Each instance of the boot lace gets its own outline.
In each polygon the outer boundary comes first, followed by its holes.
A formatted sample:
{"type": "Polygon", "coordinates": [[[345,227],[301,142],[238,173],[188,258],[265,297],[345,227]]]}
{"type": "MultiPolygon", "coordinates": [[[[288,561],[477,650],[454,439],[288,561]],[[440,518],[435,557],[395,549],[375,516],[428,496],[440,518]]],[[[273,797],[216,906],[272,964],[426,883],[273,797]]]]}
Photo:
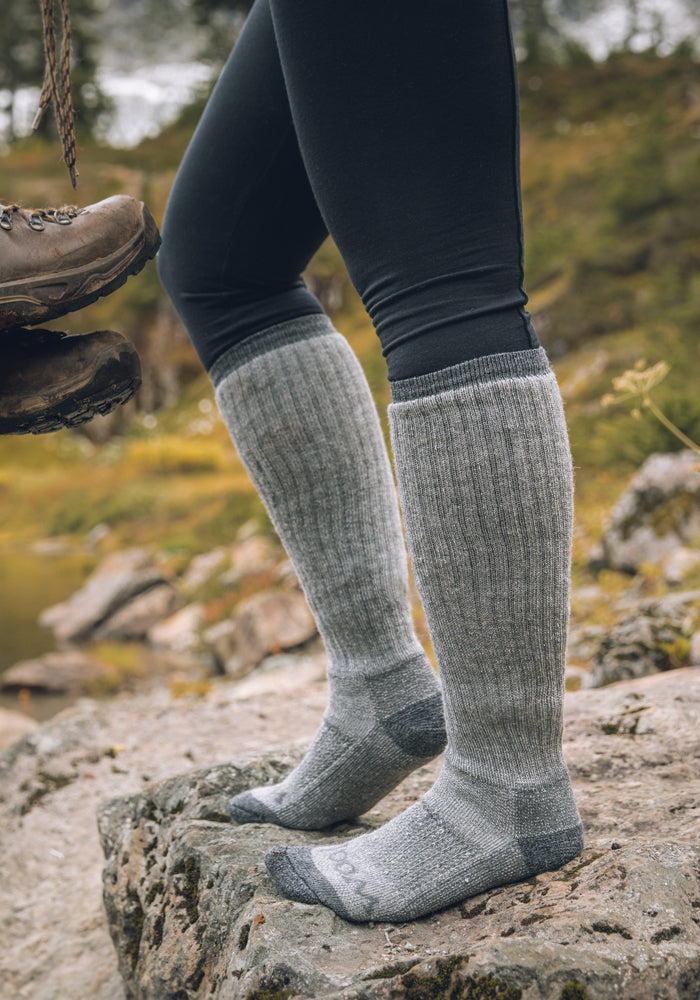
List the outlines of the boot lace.
{"type": "Polygon", "coordinates": [[[76,188],[77,176],[75,142],[70,84],[70,62],[71,32],[67,0],[58,0],[60,9],[62,37],[60,50],[57,60],[56,46],[54,0],[42,0],[42,13],[45,56],[45,74],[37,112],[32,127],[37,128],[47,107],[52,103],[64,161],[69,171],[72,187],[76,188]]]}
{"type": "Polygon", "coordinates": [[[58,208],[23,209],[17,204],[4,205],[0,203],[0,228],[7,231],[12,231],[15,218],[21,219],[32,229],[36,231],[44,231],[47,222],[62,225],[70,225],[72,221],[81,211],[76,205],[65,205],[58,208]]]}

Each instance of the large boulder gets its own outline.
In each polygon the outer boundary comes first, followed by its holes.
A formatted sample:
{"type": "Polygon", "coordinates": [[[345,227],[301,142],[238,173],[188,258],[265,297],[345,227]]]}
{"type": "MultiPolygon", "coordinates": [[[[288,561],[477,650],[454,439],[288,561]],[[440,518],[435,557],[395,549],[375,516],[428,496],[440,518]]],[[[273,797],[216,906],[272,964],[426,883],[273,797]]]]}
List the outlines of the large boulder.
{"type": "Polygon", "coordinates": [[[598,626],[592,630],[594,641],[590,669],[581,675],[582,687],[595,687],[690,665],[696,654],[693,648],[693,637],[700,621],[700,591],[675,594],[662,599],[648,599],[637,602],[621,610],[621,617],[612,628],[605,630],[598,626]]]}
{"type": "Polygon", "coordinates": [[[202,646],[201,633],[205,623],[205,606],[199,602],[186,605],[167,618],[153,625],[147,632],[147,641],[156,648],[171,650],[180,653],[192,653],[200,651],[202,646]]]}
{"type": "Polygon", "coordinates": [[[150,628],[175,613],[181,605],[181,600],[175,588],[169,583],[164,581],[154,585],[133,597],[120,607],[117,611],[98,626],[94,633],[94,640],[132,641],[145,639],[150,628]]]}
{"type": "Polygon", "coordinates": [[[107,666],[75,649],[48,653],[36,658],[18,662],[2,674],[0,686],[4,691],[15,691],[21,689],[51,694],[84,693],[93,690],[109,677],[110,671],[107,666]]]}
{"type": "Polygon", "coordinates": [[[661,563],[668,578],[674,582],[700,565],[700,457],[690,449],[676,453],[651,455],[635,475],[613,510],[600,545],[592,557],[593,565],[634,573],[642,563],[661,563]]]}
{"type": "Polygon", "coordinates": [[[99,801],[139,792],[147,781],[164,779],[197,765],[260,751],[282,741],[311,740],[323,714],[325,695],[323,655],[301,657],[298,669],[252,675],[239,685],[221,679],[205,697],[172,697],[167,686],[98,703],[84,698],[0,752],[0,997],[9,1000],[126,1000],[102,902],[101,877],[104,861],[94,820],[99,801]],[[294,713],[285,711],[293,699],[294,713]]]}
{"type": "Polygon", "coordinates": [[[265,659],[268,655],[300,646],[316,635],[318,629],[302,592],[295,589],[281,592],[269,591],[256,594],[240,603],[232,619],[218,624],[207,630],[203,636],[223,671],[234,677],[242,677],[265,659]]]}
{"type": "Polygon", "coordinates": [[[420,1000],[428,998],[531,1000],[697,1000],[700,977],[700,784],[696,763],[700,752],[700,670],[686,669],[568,696],[565,748],[587,836],[585,852],[558,871],[484,893],[428,918],[403,924],[350,925],[322,907],[293,903],[278,896],[262,864],[266,850],[278,843],[333,843],[382,824],[428,788],[440,765],[438,761],[414,774],[357,824],[315,834],[283,830],[264,824],[238,826],[229,822],[225,804],[230,795],[258,783],[279,780],[299,757],[277,753],[200,769],[103,805],[98,820],[105,854],[104,900],[128,1000],[289,1000],[293,997],[327,997],[336,1000],[420,1000]]]}
{"type": "Polygon", "coordinates": [[[225,547],[217,547],[217,548],[197,555],[192,560],[179,581],[179,585],[183,592],[189,595],[193,595],[201,588],[221,574],[224,570],[229,568],[231,559],[230,549],[225,547]]]}
{"type": "Polygon", "coordinates": [[[137,595],[166,582],[161,571],[151,565],[148,554],[140,548],[112,553],[106,558],[88,579],[82,588],[72,595],[69,600],[44,611],[40,617],[40,624],[52,630],[58,642],[78,642],[89,638],[94,631],[120,608],[137,595]]]}
{"type": "Polygon", "coordinates": [[[260,535],[252,534],[238,539],[229,546],[221,547],[202,553],[194,557],[180,579],[179,584],[184,593],[191,597],[198,596],[202,588],[216,583],[223,588],[235,586],[247,577],[263,574],[269,575],[274,568],[279,557],[278,548],[268,539],[260,535]]]}

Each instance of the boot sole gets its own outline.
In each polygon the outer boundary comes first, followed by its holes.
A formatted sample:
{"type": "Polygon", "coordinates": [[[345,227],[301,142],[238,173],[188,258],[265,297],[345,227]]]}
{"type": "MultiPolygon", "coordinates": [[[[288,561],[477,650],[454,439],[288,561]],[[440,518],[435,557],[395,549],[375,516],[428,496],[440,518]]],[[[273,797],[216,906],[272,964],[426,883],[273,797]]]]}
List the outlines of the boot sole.
{"type": "Polygon", "coordinates": [[[107,414],[130,399],[141,385],[140,363],[134,348],[129,345],[116,357],[112,357],[96,365],[90,379],[87,383],[33,415],[23,415],[16,418],[0,419],[0,435],[41,434],[78,426],[100,415],[107,414]]]}
{"type": "Polygon", "coordinates": [[[142,213],[143,229],[136,239],[126,248],[122,247],[109,258],[100,262],[96,261],[94,269],[88,270],[86,266],[58,274],[43,275],[19,286],[4,288],[0,284],[0,332],[20,326],[33,326],[81,309],[110,294],[124,284],[130,276],[138,274],[149,260],[154,258],[161,244],[161,236],[149,209],[145,205],[142,213]],[[62,300],[48,306],[38,293],[46,289],[55,289],[61,283],[70,287],[62,300]],[[30,294],[33,286],[35,294],[30,294]]]}

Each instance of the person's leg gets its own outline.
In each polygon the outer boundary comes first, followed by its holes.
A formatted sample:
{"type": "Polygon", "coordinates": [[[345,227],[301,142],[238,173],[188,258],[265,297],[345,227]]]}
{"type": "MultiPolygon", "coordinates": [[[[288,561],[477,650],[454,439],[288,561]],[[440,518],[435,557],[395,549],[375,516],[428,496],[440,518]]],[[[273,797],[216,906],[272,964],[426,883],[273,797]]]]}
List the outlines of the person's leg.
{"type": "Polygon", "coordinates": [[[572,473],[566,426],[556,380],[522,310],[516,90],[505,0],[389,5],[360,0],[338,2],[271,0],[276,33],[301,149],[318,203],[384,342],[392,386],[391,431],[407,538],[443,681],[448,739],[446,762],[433,789],[418,803],[381,829],[339,846],[275,848],[265,860],[279,888],[294,900],[325,903],[348,920],[404,920],[418,917],[487,889],[557,867],[581,852],[582,830],[562,752],[562,711],[572,519],[572,473]]]}
{"type": "Polygon", "coordinates": [[[301,765],[283,783],[242,793],[230,802],[231,813],[238,822],[272,821],[288,827],[318,828],[365,812],[408,773],[443,750],[445,735],[439,684],[414,634],[407,593],[407,568],[395,488],[376,410],[359,363],[298,276],[326,234],[298,152],[266,0],[257,1],[196,133],[176,183],[164,223],[160,271],[215,386],[218,405],[240,455],[295,566],[328,651],[329,702],[322,727],[301,765]]]}
{"type": "Polygon", "coordinates": [[[291,118],[274,37],[267,0],[256,0],[232,53],[209,100],[175,179],[161,229],[163,242],[158,258],[159,274],[207,370],[245,338],[298,317],[323,316],[322,306],[306,287],[300,275],[328,234],[308,183],[291,118]]]}
{"type": "Polygon", "coordinates": [[[518,118],[514,67],[505,0],[439,0],[428,6],[413,0],[397,5],[364,0],[303,0],[269,0],[297,137],[316,201],[377,330],[392,380],[435,370],[480,355],[538,347],[524,304],[518,157],[518,118]]]}
{"type": "Polygon", "coordinates": [[[571,467],[564,419],[556,383],[541,349],[479,358],[432,374],[394,382],[390,412],[395,460],[413,570],[429,624],[442,680],[448,736],[446,761],[435,785],[420,802],[379,830],[338,847],[275,849],[266,860],[282,892],[302,902],[323,902],[348,920],[410,920],[490,888],[559,867],[582,850],[581,827],[561,749],[563,684],[572,510],[571,467]]]}

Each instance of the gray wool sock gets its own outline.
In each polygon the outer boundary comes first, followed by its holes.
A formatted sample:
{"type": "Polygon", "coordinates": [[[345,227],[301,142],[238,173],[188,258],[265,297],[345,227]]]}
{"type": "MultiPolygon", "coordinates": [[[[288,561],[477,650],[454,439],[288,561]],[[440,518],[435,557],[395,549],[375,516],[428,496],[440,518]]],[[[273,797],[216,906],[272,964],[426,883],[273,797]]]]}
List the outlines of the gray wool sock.
{"type": "Polygon", "coordinates": [[[413,919],[461,901],[474,894],[560,866],[582,851],[582,830],[562,752],[562,710],[573,506],[571,461],[560,393],[542,348],[475,359],[432,374],[392,383],[391,429],[399,487],[414,575],[423,601],[441,674],[448,738],[445,762],[435,785],[419,802],[378,830],[339,846],[274,848],[265,861],[282,893],[303,903],[321,902],[350,921],[413,919]]]}
{"type": "Polygon", "coordinates": [[[243,341],[220,359],[210,374],[216,387],[217,403],[242,460],[265,505],[298,574],[328,653],[329,700],[323,723],[303,761],[283,782],[241,793],[229,802],[231,816],[238,822],[269,822],[292,828],[317,829],[362,814],[399,783],[406,775],[441,752],[446,742],[439,682],[415,636],[408,597],[406,557],[394,482],[376,410],[364,374],[349,345],[324,316],[314,314],[280,324],[243,341]]]}

